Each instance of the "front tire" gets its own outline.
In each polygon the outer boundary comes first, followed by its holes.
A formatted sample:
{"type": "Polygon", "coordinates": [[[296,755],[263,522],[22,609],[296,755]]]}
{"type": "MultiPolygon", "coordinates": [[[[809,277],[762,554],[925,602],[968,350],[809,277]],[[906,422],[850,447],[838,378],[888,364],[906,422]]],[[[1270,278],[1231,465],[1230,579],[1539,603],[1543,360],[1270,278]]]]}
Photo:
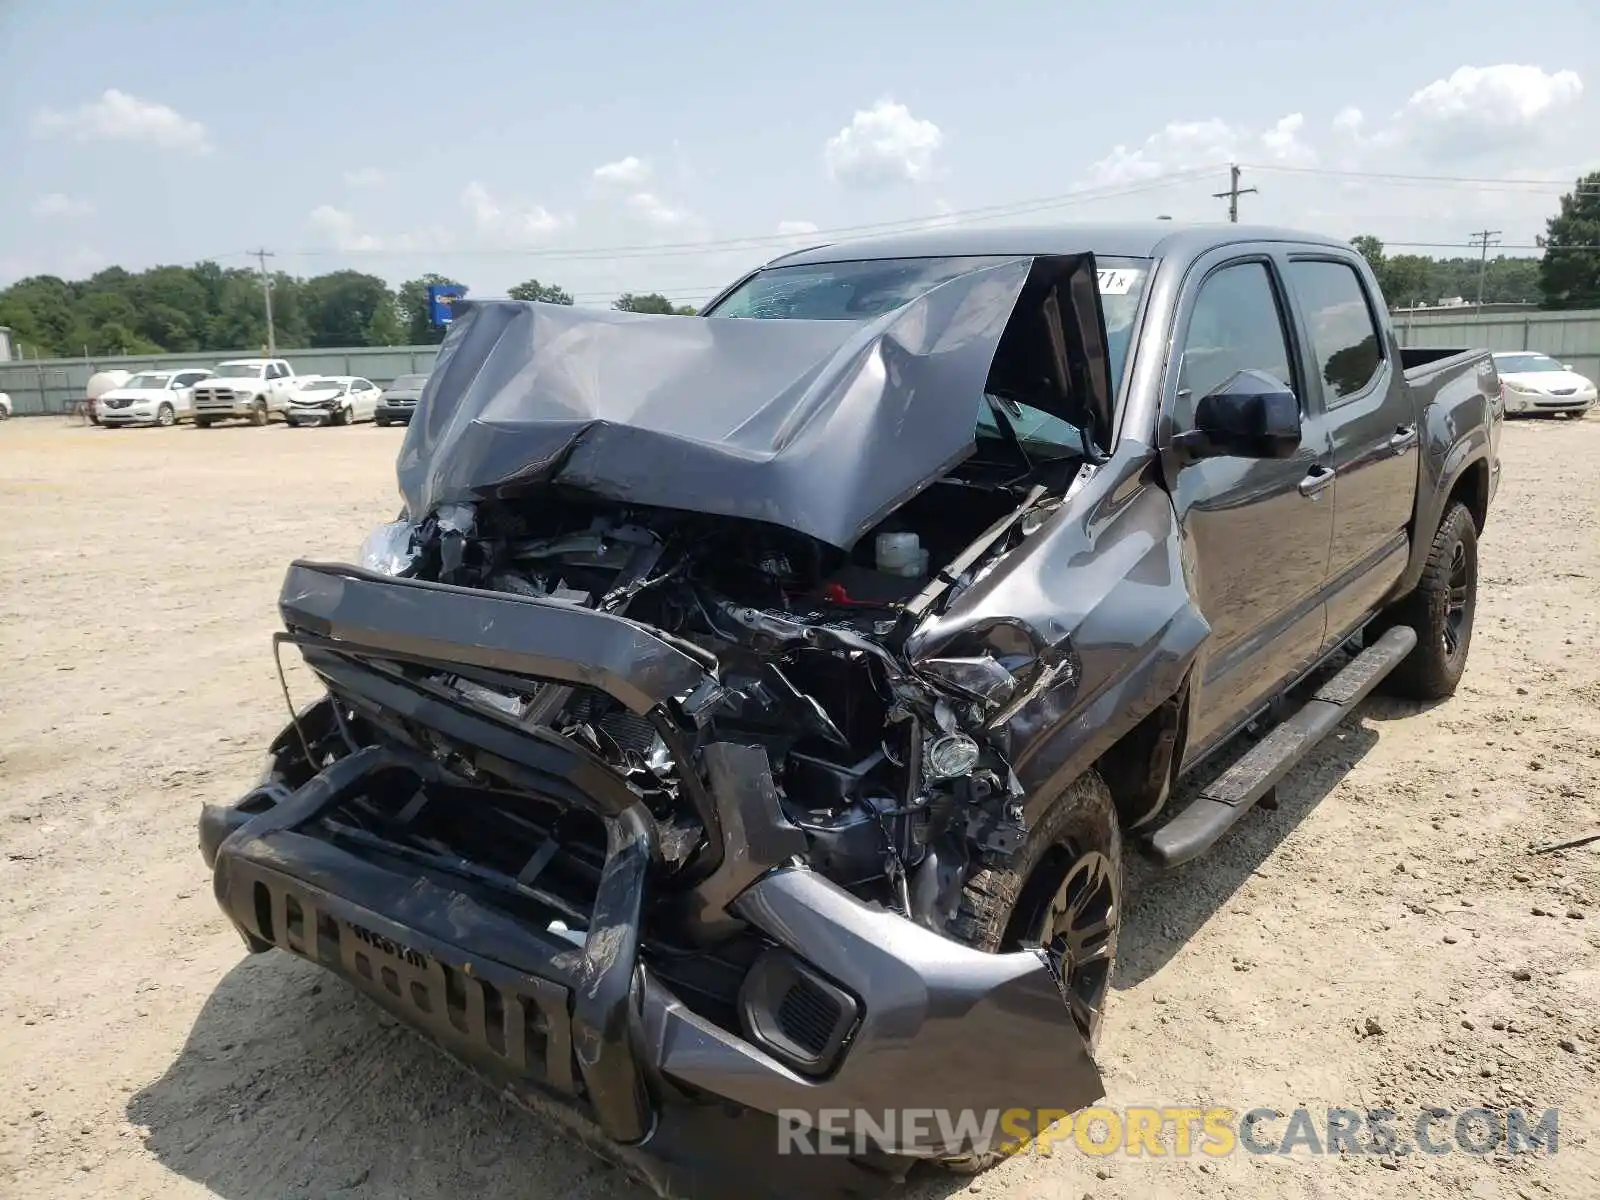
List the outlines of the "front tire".
{"type": "Polygon", "coordinates": [[[269,422],[269,414],[266,402],[263,398],[257,397],[253,403],[249,418],[250,424],[259,427],[266,426],[269,422]]]}
{"type": "MultiPolygon", "coordinates": [[[[1120,930],[1123,876],[1121,831],[1112,794],[1098,772],[1090,769],[1069,785],[1038,820],[1009,864],[1002,867],[983,866],[970,877],[946,932],[956,940],[987,953],[1011,952],[1027,947],[1043,947],[1063,983],[1071,1016],[1092,1054],[1098,1043],[1110,989],[1120,930]]],[[[999,1150],[943,1160],[944,1168],[963,1174],[978,1174],[1004,1157],[999,1150]]]]}
{"type": "Polygon", "coordinates": [[[1418,644],[1385,681],[1386,690],[1415,700],[1445,700],[1454,693],[1465,670],[1475,618],[1478,566],[1477,528],[1469,511],[1461,503],[1453,503],[1447,510],[1433,540],[1423,574],[1415,590],[1384,615],[1383,626],[1410,625],[1418,634],[1418,644]]]}
{"type": "Polygon", "coordinates": [[[176,416],[173,406],[169,403],[162,403],[158,409],[156,422],[159,427],[170,427],[175,424],[176,416]]]}
{"type": "Polygon", "coordinates": [[[196,417],[194,421],[196,429],[209,429],[212,424],[212,419],[205,417],[196,417]]]}

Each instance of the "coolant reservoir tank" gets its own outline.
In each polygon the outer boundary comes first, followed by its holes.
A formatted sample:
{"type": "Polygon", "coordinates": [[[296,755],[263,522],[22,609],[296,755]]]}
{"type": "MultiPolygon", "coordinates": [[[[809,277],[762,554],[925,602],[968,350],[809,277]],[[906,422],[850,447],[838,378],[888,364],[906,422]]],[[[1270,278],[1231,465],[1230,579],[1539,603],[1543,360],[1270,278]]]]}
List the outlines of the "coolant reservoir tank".
{"type": "Polygon", "coordinates": [[[916,577],[924,572],[927,556],[921,547],[918,535],[913,532],[887,532],[878,534],[875,545],[876,567],[880,572],[899,576],[916,577]]]}

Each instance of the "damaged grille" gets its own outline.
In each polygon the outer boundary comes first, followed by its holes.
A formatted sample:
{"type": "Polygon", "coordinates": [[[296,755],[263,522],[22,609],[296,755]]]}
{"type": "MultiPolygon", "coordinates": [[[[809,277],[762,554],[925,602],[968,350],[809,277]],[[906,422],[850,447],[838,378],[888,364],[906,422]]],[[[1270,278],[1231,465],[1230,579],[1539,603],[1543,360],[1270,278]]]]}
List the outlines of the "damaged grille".
{"type": "Polygon", "coordinates": [[[567,988],[554,982],[461,954],[448,955],[464,967],[449,966],[440,950],[341,899],[320,896],[246,859],[232,864],[232,871],[245,873],[255,931],[263,940],[340,974],[378,1003],[474,1061],[513,1075],[534,1079],[564,1091],[574,1091],[567,988]]]}

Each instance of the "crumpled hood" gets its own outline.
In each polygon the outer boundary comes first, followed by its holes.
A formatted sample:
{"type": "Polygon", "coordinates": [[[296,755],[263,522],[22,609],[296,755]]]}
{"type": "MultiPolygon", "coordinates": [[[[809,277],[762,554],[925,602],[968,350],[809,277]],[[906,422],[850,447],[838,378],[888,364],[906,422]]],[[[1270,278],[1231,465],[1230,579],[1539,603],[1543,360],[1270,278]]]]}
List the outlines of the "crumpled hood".
{"type": "Polygon", "coordinates": [[[462,302],[404,439],[396,466],[410,517],[420,520],[440,506],[556,483],[616,501],[766,521],[847,549],[878,521],[972,452],[977,418],[991,362],[1024,289],[1069,282],[1075,295],[1086,270],[1093,321],[1103,363],[1103,327],[1093,289],[1093,258],[1020,259],[956,278],[883,317],[862,323],[655,316],[514,301],[462,302]]]}

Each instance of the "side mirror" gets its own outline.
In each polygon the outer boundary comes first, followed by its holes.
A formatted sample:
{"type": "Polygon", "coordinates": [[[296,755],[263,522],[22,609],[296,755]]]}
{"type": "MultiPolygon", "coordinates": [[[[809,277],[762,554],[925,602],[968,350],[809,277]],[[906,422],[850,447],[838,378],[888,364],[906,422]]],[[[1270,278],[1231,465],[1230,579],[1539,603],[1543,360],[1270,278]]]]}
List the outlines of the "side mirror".
{"type": "Polygon", "coordinates": [[[1574,367],[1570,363],[1562,364],[1564,370],[1570,373],[1574,371],[1574,367]]]}
{"type": "Polygon", "coordinates": [[[1199,400],[1192,430],[1179,434],[1176,441],[1192,458],[1235,457],[1262,459],[1292,458],[1302,443],[1302,423],[1298,398],[1287,385],[1259,369],[1239,372],[1199,400]]]}

